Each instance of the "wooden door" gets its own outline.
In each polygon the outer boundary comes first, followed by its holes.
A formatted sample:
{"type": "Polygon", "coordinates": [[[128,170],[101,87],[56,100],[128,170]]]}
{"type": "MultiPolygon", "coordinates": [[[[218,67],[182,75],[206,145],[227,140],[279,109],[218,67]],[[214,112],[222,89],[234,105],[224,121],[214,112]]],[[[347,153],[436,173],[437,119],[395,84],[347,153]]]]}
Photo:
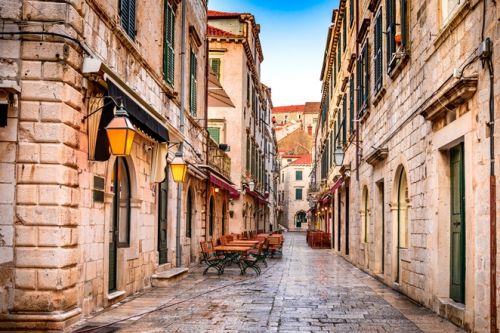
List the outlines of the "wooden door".
{"type": "Polygon", "coordinates": [[[450,277],[450,297],[457,302],[464,303],[465,295],[465,204],[464,177],[463,143],[450,150],[450,187],[451,191],[450,195],[451,201],[450,205],[451,209],[450,245],[451,249],[450,262],[451,266],[450,277]]]}
{"type": "Polygon", "coordinates": [[[158,216],[158,243],[159,263],[160,265],[168,262],[168,252],[167,233],[168,199],[168,176],[166,176],[165,180],[160,184],[159,193],[159,201],[158,205],[159,209],[158,216]]]}

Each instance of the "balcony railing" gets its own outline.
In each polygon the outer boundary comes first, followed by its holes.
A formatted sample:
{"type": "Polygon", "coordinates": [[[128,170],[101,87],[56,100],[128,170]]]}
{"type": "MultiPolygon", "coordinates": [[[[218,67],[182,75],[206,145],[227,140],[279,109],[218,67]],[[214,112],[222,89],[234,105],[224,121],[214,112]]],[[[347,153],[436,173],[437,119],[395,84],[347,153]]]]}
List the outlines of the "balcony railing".
{"type": "Polygon", "coordinates": [[[224,176],[230,180],[231,166],[231,160],[227,153],[220,149],[216,142],[209,137],[207,141],[208,147],[208,165],[215,169],[224,176]]]}

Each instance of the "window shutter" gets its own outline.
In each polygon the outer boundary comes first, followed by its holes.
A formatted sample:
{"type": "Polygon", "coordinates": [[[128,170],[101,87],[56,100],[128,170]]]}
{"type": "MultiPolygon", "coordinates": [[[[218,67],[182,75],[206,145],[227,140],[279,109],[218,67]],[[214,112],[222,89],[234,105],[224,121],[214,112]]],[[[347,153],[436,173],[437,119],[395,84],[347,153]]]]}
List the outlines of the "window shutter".
{"type": "Polygon", "coordinates": [[[197,110],[197,61],[196,56],[193,51],[194,50],[191,50],[190,69],[190,111],[193,116],[196,116],[197,110]]]}
{"type": "Polygon", "coordinates": [[[387,0],[386,5],[386,9],[387,31],[387,55],[388,71],[392,70],[391,69],[391,63],[392,57],[396,50],[395,35],[396,30],[395,19],[395,0],[387,0]]]}
{"type": "Polygon", "coordinates": [[[175,61],[174,44],[174,39],[175,15],[172,7],[167,0],[166,2],[165,9],[165,19],[164,53],[164,80],[172,85],[174,84],[175,61]]]}
{"type": "Polygon", "coordinates": [[[381,10],[379,10],[375,21],[374,38],[374,75],[375,79],[374,80],[375,92],[379,92],[382,87],[382,82],[383,78],[382,73],[382,69],[383,65],[382,60],[382,17],[381,10]]]}
{"type": "Polygon", "coordinates": [[[362,95],[361,86],[361,82],[362,74],[361,76],[362,70],[362,56],[360,55],[357,62],[356,71],[356,87],[357,91],[356,98],[356,109],[359,115],[361,111],[361,100],[362,102],[361,93],[362,95]]]}
{"type": "Polygon", "coordinates": [[[218,144],[220,143],[220,128],[216,127],[208,127],[207,129],[211,138],[218,144]]]}
{"type": "Polygon", "coordinates": [[[347,50],[346,49],[347,33],[347,28],[346,15],[344,15],[343,24],[343,51],[347,50]]]}
{"type": "Polygon", "coordinates": [[[343,116],[342,125],[342,139],[344,144],[346,144],[347,140],[347,130],[346,132],[347,124],[347,99],[345,94],[344,93],[343,101],[343,105],[342,114],[343,112],[342,118],[343,116]]]}
{"type": "Polygon", "coordinates": [[[350,127],[350,132],[352,133],[354,130],[354,103],[355,95],[354,78],[354,74],[351,74],[350,79],[350,89],[349,87],[350,93],[350,97],[349,95],[350,101],[349,109],[350,127]]]}
{"type": "Polygon", "coordinates": [[[401,25],[401,44],[404,49],[407,45],[408,32],[407,11],[407,0],[400,0],[400,5],[401,25]]]}
{"type": "Polygon", "coordinates": [[[213,72],[220,81],[221,63],[221,59],[219,58],[211,58],[210,61],[210,65],[213,72]]]}
{"type": "Polygon", "coordinates": [[[354,19],[354,0],[349,0],[349,5],[350,21],[350,25],[352,26],[354,19]]]}
{"type": "Polygon", "coordinates": [[[129,0],[121,0],[120,3],[120,16],[121,24],[124,30],[128,33],[129,29],[129,9],[128,11],[129,5],[129,0]]]}
{"type": "Polygon", "coordinates": [[[340,140],[342,140],[342,124],[341,113],[340,108],[337,112],[337,122],[338,130],[337,134],[338,138],[338,146],[340,146],[344,143],[340,140]]]}
{"type": "Polygon", "coordinates": [[[368,50],[368,41],[366,41],[365,45],[364,45],[362,53],[363,57],[363,76],[364,74],[363,83],[363,105],[366,107],[368,103],[369,91],[369,71],[368,50]]]}
{"type": "Polygon", "coordinates": [[[135,0],[129,0],[129,26],[128,35],[133,39],[135,39],[135,30],[136,8],[135,0]]]}
{"type": "Polygon", "coordinates": [[[341,66],[341,57],[342,53],[341,48],[341,43],[340,36],[338,41],[337,48],[337,58],[338,72],[340,72],[341,66]]]}

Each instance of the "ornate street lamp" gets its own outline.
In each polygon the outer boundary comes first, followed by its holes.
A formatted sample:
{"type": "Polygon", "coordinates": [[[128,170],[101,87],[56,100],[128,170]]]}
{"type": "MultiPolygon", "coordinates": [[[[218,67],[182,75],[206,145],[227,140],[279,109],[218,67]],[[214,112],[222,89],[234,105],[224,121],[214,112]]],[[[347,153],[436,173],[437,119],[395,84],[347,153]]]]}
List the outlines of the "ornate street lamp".
{"type": "Polygon", "coordinates": [[[182,152],[178,151],[177,151],[174,158],[170,164],[170,168],[172,173],[173,179],[176,183],[183,183],[185,180],[187,172],[188,167],[185,161],[184,161],[182,152]]]}
{"type": "Polygon", "coordinates": [[[340,146],[339,146],[335,149],[334,154],[334,161],[335,165],[340,166],[343,164],[344,156],[344,152],[342,147],[340,146]]]}
{"type": "Polygon", "coordinates": [[[115,113],[115,117],[111,121],[106,128],[106,132],[108,137],[109,142],[111,151],[112,154],[118,156],[126,156],[130,155],[134,138],[135,137],[136,131],[129,119],[128,114],[123,105],[124,104],[120,104],[117,111],[115,113]]]}

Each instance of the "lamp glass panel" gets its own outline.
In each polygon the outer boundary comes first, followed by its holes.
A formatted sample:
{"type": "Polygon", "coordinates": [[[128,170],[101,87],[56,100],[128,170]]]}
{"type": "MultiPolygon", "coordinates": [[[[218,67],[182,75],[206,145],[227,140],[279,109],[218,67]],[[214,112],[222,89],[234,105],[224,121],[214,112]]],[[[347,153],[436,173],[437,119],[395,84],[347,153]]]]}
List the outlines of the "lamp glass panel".
{"type": "Polygon", "coordinates": [[[135,135],[135,131],[131,130],[127,130],[126,147],[125,151],[125,155],[130,155],[132,148],[135,135]]]}
{"type": "Polygon", "coordinates": [[[187,170],[187,165],[185,164],[170,164],[173,180],[178,183],[183,182],[184,182],[187,170]]]}
{"type": "Polygon", "coordinates": [[[111,151],[113,155],[121,156],[125,155],[126,145],[127,133],[127,129],[111,129],[107,128],[107,133],[110,145],[111,151]]]}

